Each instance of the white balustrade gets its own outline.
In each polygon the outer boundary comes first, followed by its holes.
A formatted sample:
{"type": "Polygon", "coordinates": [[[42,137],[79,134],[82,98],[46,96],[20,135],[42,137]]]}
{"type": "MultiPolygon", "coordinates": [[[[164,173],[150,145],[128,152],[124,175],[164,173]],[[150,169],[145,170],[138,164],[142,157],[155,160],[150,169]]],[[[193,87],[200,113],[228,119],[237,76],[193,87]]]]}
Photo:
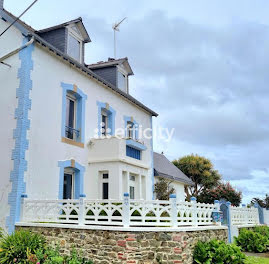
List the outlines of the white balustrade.
{"type": "Polygon", "coordinates": [[[214,225],[212,217],[212,212],[220,210],[217,204],[211,204],[197,203],[196,201],[188,202],[178,202],[175,197],[168,201],[152,200],[148,201],[142,200],[132,200],[126,195],[123,200],[88,200],[84,198],[77,200],[33,200],[26,198],[22,198],[22,207],[21,222],[44,223],[54,223],[84,225],[98,225],[121,226],[127,227],[130,226],[144,227],[142,226],[159,227],[199,226],[210,225],[214,225]]]}
{"type": "Polygon", "coordinates": [[[263,211],[264,217],[264,222],[268,227],[269,225],[269,210],[266,210],[264,207],[263,211]]]}
{"type": "Polygon", "coordinates": [[[244,225],[259,224],[259,217],[258,208],[250,207],[252,208],[242,207],[235,207],[231,206],[230,209],[231,224],[234,225],[244,225]]]}

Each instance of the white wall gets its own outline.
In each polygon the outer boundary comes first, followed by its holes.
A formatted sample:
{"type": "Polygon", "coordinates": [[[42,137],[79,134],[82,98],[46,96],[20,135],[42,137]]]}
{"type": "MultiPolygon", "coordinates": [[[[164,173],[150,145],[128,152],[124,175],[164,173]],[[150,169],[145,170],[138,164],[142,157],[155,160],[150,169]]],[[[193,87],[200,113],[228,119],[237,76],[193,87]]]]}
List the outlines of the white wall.
{"type": "MultiPolygon", "coordinates": [[[[4,228],[5,226],[6,218],[9,214],[8,195],[11,190],[10,173],[13,169],[13,162],[11,158],[14,147],[13,131],[16,127],[16,121],[14,117],[15,113],[15,108],[17,107],[16,90],[19,86],[19,80],[17,77],[18,73],[18,69],[20,66],[20,61],[17,53],[3,62],[10,64],[11,68],[8,67],[0,63],[0,89],[1,93],[0,100],[0,122],[1,126],[0,133],[0,165],[1,169],[0,178],[0,227],[4,228]]],[[[21,46],[23,41],[21,33],[16,28],[12,27],[0,38],[0,57],[1,57],[21,46]]],[[[0,18],[0,32],[1,32],[9,25],[0,18]]]]}
{"type": "MultiPolygon", "coordinates": [[[[184,184],[180,182],[176,181],[171,181],[170,185],[171,189],[173,187],[175,189],[175,193],[177,198],[177,201],[185,201],[185,195],[184,184]]],[[[155,182],[158,182],[160,178],[161,177],[155,177],[155,182]]]]}
{"type": "Polygon", "coordinates": [[[263,209],[264,215],[264,221],[267,226],[269,226],[269,210],[263,209]]]}
{"type": "Polygon", "coordinates": [[[179,182],[174,181],[171,185],[174,187],[178,202],[179,201],[185,201],[185,197],[184,184],[179,182]]]}
{"type": "MultiPolygon", "coordinates": [[[[96,195],[96,165],[88,165],[90,149],[86,146],[82,148],[66,144],[61,142],[62,106],[62,91],[61,82],[72,84],[76,84],[87,96],[86,105],[86,111],[85,134],[86,144],[94,135],[94,131],[97,127],[98,119],[98,109],[96,101],[109,103],[110,106],[116,110],[116,121],[115,126],[124,128],[124,116],[133,116],[136,121],[144,127],[150,127],[151,121],[151,115],[132,104],[110,90],[102,86],[87,76],[76,70],[69,65],[64,63],[36,45],[33,53],[34,69],[32,75],[33,85],[33,89],[31,93],[32,101],[32,108],[29,114],[31,121],[31,128],[29,133],[30,141],[29,151],[27,155],[28,165],[28,170],[26,173],[27,182],[26,191],[30,198],[58,198],[59,178],[59,169],[57,164],[59,160],[65,160],[74,159],[86,168],[85,176],[85,191],[88,197],[94,198],[96,195]],[[89,166],[93,166],[92,171],[89,166]]],[[[146,162],[150,168],[151,162],[151,147],[150,140],[143,139],[148,149],[143,155],[146,162]]],[[[150,169],[147,175],[147,199],[151,199],[151,192],[152,188],[151,181],[152,170],[150,169]]],[[[113,183],[116,189],[120,183],[115,181],[113,183]]]]}

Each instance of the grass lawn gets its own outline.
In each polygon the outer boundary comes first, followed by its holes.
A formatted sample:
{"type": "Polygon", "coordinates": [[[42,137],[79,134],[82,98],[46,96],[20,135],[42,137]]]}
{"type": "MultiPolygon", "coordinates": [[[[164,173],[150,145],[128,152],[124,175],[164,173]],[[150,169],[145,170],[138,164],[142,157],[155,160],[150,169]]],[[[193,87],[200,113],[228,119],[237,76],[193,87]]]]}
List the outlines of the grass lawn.
{"type": "Polygon", "coordinates": [[[247,259],[246,264],[269,264],[269,258],[265,258],[253,257],[247,257],[247,259]]]}

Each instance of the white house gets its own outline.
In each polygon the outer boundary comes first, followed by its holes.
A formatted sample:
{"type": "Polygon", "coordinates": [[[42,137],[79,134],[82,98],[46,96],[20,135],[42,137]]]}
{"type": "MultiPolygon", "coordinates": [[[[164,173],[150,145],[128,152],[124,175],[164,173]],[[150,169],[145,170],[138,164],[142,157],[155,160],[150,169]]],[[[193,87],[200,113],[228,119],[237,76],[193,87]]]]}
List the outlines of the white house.
{"type": "MultiPolygon", "coordinates": [[[[157,114],[131,96],[129,92],[128,77],[133,74],[127,58],[102,62],[90,65],[84,64],[84,46],[91,41],[81,18],[46,29],[37,31],[19,20],[0,37],[0,121],[2,125],[0,132],[0,162],[2,170],[0,176],[0,226],[12,231],[16,222],[20,219],[20,205],[21,197],[26,195],[32,199],[77,199],[82,196],[91,199],[122,199],[125,192],[129,193],[131,199],[152,199],[154,180],[152,137],[152,118],[157,114]],[[132,127],[141,127],[148,132],[146,137],[132,127]]],[[[15,17],[0,6],[0,33],[14,21],[15,17]]]]}
{"type": "Polygon", "coordinates": [[[174,188],[175,189],[175,193],[178,201],[185,201],[185,194],[184,187],[187,185],[194,185],[193,181],[189,178],[180,170],[163,155],[165,154],[161,154],[154,152],[154,175],[157,182],[160,178],[168,179],[170,183],[170,186],[174,188]]]}

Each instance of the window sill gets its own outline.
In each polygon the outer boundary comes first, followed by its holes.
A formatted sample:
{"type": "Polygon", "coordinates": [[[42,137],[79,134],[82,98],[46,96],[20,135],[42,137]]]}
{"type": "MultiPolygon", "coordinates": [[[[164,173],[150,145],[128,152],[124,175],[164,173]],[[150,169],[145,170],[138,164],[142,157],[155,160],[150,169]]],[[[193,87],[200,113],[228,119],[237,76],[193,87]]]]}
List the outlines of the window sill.
{"type": "Polygon", "coordinates": [[[64,137],[62,137],[61,141],[64,143],[68,144],[82,148],[84,148],[84,143],[74,141],[74,140],[64,137]]]}
{"type": "Polygon", "coordinates": [[[126,145],[135,149],[143,151],[147,149],[147,147],[143,144],[132,139],[127,139],[126,141],[126,145]]]}

